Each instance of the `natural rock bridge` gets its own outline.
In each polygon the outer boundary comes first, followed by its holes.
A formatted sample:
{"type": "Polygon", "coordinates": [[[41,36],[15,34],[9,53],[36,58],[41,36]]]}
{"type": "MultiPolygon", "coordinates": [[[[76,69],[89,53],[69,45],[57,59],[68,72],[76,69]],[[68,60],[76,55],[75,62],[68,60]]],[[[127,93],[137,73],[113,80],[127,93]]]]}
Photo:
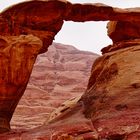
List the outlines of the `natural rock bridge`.
{"type": "Polygon", "coordinates": [[[98,139],[100,138],[115,139],[137,138],[140,130],[140,113],[139,105],[140,107],[139,97],[140,99],[139,91],[140,83],[139,79],[140,75],[139,67],[140,41],[140,9],[122,9],[110,7],[102,4],[73,4],[67,1],[55,0],[35,0],[18,4],[11,7],[4,11],[0,15],[0,95],[0,132],[4,132],[10,130],[10,121],[17,105],[26,88],[35,60],[38,54],[46,52],[49,46],[52,42],[56,34],[60,31],[64,21],[84,22],[87,21],[107,21],[105,20],[113,21],[108,24],[108,34],[113,41],[113,45],[108,46],[102,50],[104,55],[98,59],[95,62],[86,92],[76,106],[51,122],[50,124],[34,130],[28,134],[23,134],[22,138],[25,140],[25,136],[28,139],[40,138],[44,136],[47,140],[53,137],[52,139],[71,139],[69,140],[78,139],[98,139]],[[34,135],[37,131],[41,131],[39,135],[34,135]],[[56,135],[51,136],[52,132],[56,135]]]}

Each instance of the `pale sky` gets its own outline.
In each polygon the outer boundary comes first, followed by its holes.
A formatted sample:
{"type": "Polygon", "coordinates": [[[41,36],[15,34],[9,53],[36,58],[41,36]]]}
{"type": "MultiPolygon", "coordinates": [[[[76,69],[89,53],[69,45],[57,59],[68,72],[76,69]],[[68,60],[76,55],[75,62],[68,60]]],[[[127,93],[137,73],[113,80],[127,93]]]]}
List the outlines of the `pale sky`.
{"type": "MultiPolygon", "coordinates": [[[[107,37],[106,27],[106,23],[108,22],[86,22],[82,23],[70,22],[65,22],[61,30],[57,35],[55,38],[55,42],[71,45],[72,45],[81,50],[92,51],[92,52],[100,54],[100,52],[101,48],[102,48],[110,44],[111,44],[111,40],[107,37]]],[[[70,2],[75,3],[103,3],[112,6],[123,8],[136,7],[140,7],[140,0],[99,0],[69,0],[70,2]]],[[[21,2],[27,0],[0,0],[0,11],[13,4],[21,2]]]]}

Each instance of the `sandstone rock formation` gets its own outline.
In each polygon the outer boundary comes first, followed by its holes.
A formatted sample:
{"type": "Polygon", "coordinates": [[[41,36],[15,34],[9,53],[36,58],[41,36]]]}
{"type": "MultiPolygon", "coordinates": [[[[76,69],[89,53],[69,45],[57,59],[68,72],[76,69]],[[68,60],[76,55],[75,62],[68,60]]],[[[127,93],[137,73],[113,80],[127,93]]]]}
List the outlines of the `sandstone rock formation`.
{"type": "Polygon", "coordinates": [[[139,34],[140,30],[139,32],[140,28],[139,30],[139,22],[135,22],[131,23],[132,22],[117,21],[112,21],[108,23],[108,29],[109,27],[108,33],[109,37],[113,40],[114,43],[119,42],[125,40],[135,39],[140,37],[140,32],[139,34]],[[122,29],[123,27],[123,31],[122,29]]]}
{"type": "Polygon", "coordinates": [[[9,123],[11,119],[16,106],[17,106],[19,100],[23,94],[25,90],[27,84],[30,77],[30,74],[32,70],[36,57],[40,50],[42,46],[42,41],[36,37],[35,37],[31,35],[24,36],[26,35],[24,35],[17,37],[13,36],[9,36],[5,37],[4,36],[0,36],[0,86],[0,132],[6,131],[10,129],[10,125],[9,123]]]}
{"type": "MultiPolygon", "coordinates": [[[[21,137],[25,140],[30,138],[35,139],[43,139],[50,140],[48,139],[59,140],[98,140],[102,139],[111,140],[139,140],[140,132],[140,105],[139,98],[140,100],[139,89],[140,82],[139,78],[140,40],[138,39],[126,43],[124,42],[120,42],[122,47],[118,46],[118,49],[107,52],[96,60],[93,66],[91,76],[89,80],[88,87],[85,93],[79,101],[75,105],[68,109],[48,123],[29,132],[23,134],[21,137]],[[124,47],[122,46],[128,45],[128,47],[124,47]]],[[[116,47],[118,44],[114,44],[111,48],[116,47]]]]}
{"type": "MultiPolygon", "coordinates": [[[[93,61],[99,56],[95,54],[90,52],[88,52],[79,50],[72,46],[54,43],[49,47],[48,52],[39,55],[34,66],[29,83],[25,92],[16,109],[11,122],[11,129],[23,129],[25,130],[40,126],[48,119],[50,113],[58,107],[65,101],[69,99],[71,100],[76,97],[81,96],[84,92],[87,86],[89,76],[93,61]]],[[[68,108],[68,103],[66,103],[59,108],[68,108]]],[[[51,118],[60,113],[57,110],[57,114],[51,115],[51,118]]],[[[71,102],[72,105],[72,100],[71,102]]]]}
{"type": "MultiPolygon", "coordinates": [[[[134,22],[138,22],[140,21],[139,16],[139,9],[125,9],[115,8],[102,4],[73,4],[67,1],[57,0],[52,0],[46,1],[42,0],[38,0],[36,1],[29,1],[22,3],[16,5],[9,8],[1,13],[0,20],[1,27],[0,30],[1,35],[13,35],[28,34],[32,34],[42,39],[46,47],[45,49],[51,44],[54,37],[61,28],[64,20],[69,21],[81,22],[90,21],[103,21],[108,20],[134,22]]],[[[41,50],[43,51],[41,52],[45,51],[47,50],[41,50]]]]}
{"type": "MultiPolygon", "coordinates": [[[[139,9],[121,9],[99,4],[72,4],[66,1],[52,0],[50,1],[31,1],[16,5],[8,9],[1,13],[0,18],[1,23],[0,32],[3,37],[12,35],[17,36],[21,34],[32,34],[38,37],[43,41],[43,45],[40,50],[39,53],[45,52],[52,41],[57,32],[60,30],[64,20],[70,20],[78,22],[111,20],[118,21],[114,24],[108,25],[113,28],[109,31],[109,35],[113,41],[113,45],[111,45],[102,50],[103,56],[97,59],[92,68],[92,72],[86,92],[78,102],[72,108],[68,109],[47,124],[32,130],[32,131],[21,134],[14,134],[6,137],[11,139],[13,137],[17,139],[29,140],[30,139],[63,140],[76,140],[83,139],[87,140],[91,139],[126,140],[138,140],[140,137],[140,113],[139,105],[140,107],[139,96],[139,52],[140,48],[139,39],[139,28],[140,14],[139,9]],[[124,25],[125,29],[123,33],[121,27],[124,25]],[[47,12],[43,12],[47,10],[47,12]]],[[[2,120],[0,123],[2,131],[5,125],[2,120]]],[[[4,115],[5,119],[8,115],[4,115]]],[[[3,137],[1,134],[1,140],[3,137]]]]}

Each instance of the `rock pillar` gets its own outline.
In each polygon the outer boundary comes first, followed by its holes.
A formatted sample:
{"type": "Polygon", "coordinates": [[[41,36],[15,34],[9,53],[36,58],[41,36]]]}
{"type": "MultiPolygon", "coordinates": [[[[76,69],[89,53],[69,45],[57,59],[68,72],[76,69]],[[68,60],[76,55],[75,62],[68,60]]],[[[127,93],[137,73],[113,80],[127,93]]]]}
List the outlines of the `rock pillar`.
{"type": "Polygon", "coordinates": [[[42,47],[42,41],[36,37],[31,35],[22,35],[20,36],[0,36],[0,132],[8,131],[10,129],[10,125],[9,123],[14,112],[15,108],[24,92],[30,76],[33,67],[34,61],[35,63],[36,58],[42,47]]]}

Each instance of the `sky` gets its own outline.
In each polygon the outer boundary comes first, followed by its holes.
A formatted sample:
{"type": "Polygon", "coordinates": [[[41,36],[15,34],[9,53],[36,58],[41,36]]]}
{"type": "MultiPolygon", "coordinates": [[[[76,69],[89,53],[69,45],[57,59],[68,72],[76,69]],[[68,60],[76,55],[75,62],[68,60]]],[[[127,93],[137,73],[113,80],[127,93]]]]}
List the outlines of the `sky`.
{"type": "MultiPolygon", "coordinates": [[[[61,30],[56,36],[54,41],[60,43],[71,45],[72,45],[81,50],[91,51],[95,53],[101,54],[100,50],[108,45],[112,43],[112,42],[107,35],[107,33],[106,26],[107,22],[86,22],[82,23],[70,22],[66,21],[68,22],[65,22],[61,30]]],[[[123,8],[136,7],[140,7],[140,0],[69,0],[70,2],[75,3],[103,3],[111,6],[123,8]]],[[[0,11],[1,11],[11,5],[14,4],[24,1],[27,1],[25,0],[0,0],[0,11]]]]}

